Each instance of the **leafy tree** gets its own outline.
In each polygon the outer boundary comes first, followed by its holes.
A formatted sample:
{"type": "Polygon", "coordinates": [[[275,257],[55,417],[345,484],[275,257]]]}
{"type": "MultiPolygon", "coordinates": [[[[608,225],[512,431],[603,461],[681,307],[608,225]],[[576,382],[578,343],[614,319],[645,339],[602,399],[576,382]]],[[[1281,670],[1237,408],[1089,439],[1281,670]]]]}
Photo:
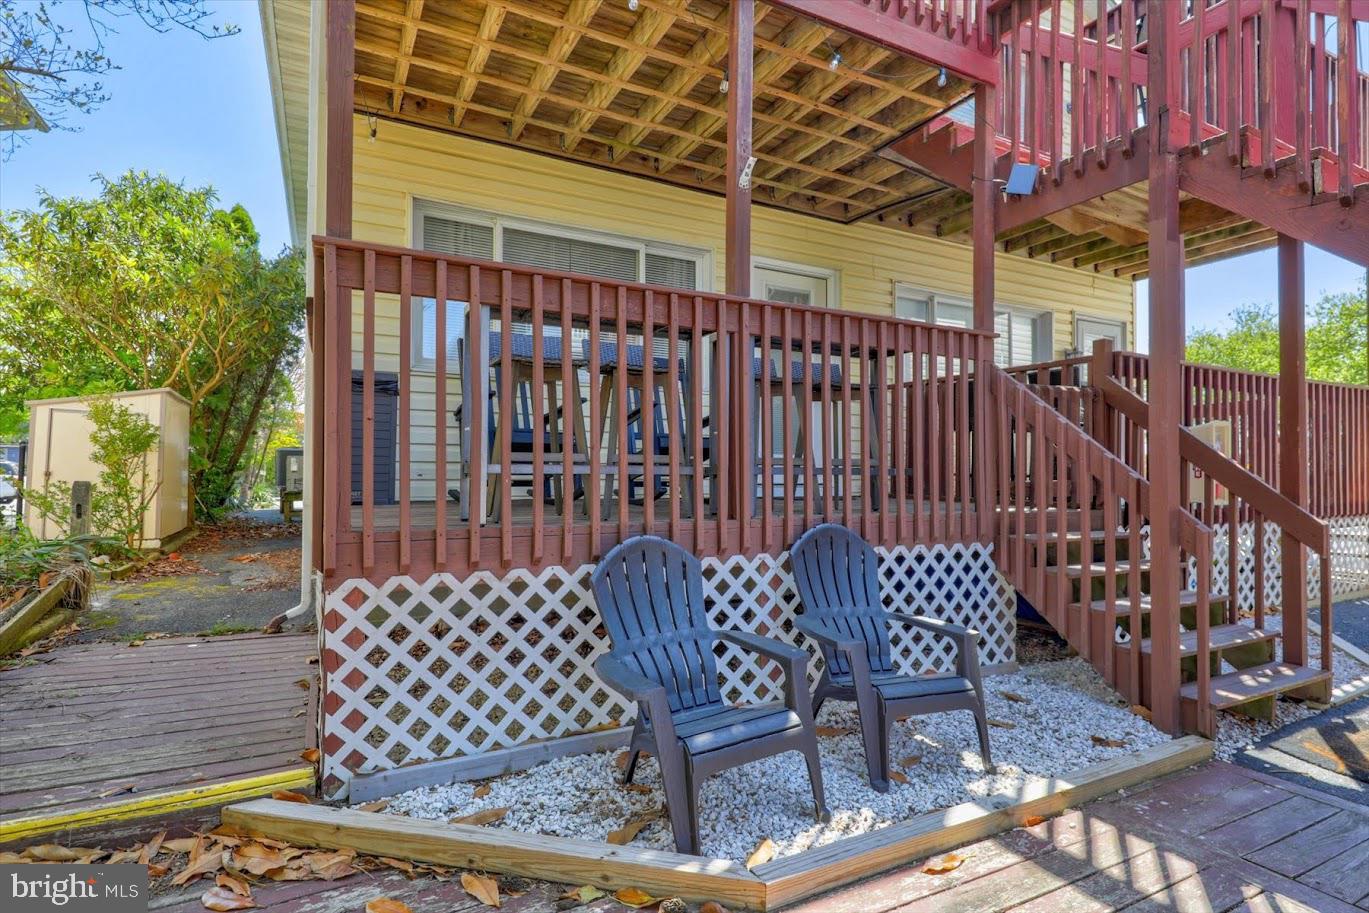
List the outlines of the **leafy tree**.
{"type": "MultiPolygon", "coordinates": [[[[1312,306],[1307,317],[1306,338],[1307,372],[1309,379],[1347,383],[1369,384],[1369,343],[1365,296],[1362,292],[1325,295],[1312,306]]],[[[1279,340],[1277,312],[1273,303],[1243,305],[1233,313],[1231,327],[1225,330],[1203,329],[1190,335],[1187,346],[1187,360],[1277,375],[1279,368],[1279,340]]]]}
{"type": "MultiPolygon", "coordinates": [[[[160,33],[182,28],[208,39],[236,34],[240,29],[232,24],[212,22],[214,15],[201,0],[0,0],[0,122],[27,126],[33,118],[24,98],[49,127],[71,130],[70,115],[95,111],[109,96],[100,78],[120,67],[105,54],[105,42],[121,20],[131,20],[160,33]]],[[[12,130],[4,135],[4,154],[9,155],[25,136],[12,130]]]]}
{"type": "Polygon", "coordinates": [[[113,181],[98,176],[101,192],[93,199],[42,197],[37,210],[6,213],[0,221],[0,429],[21,423],[23,398],[170,386],[191,401],[192,483],[200,506],[212,513],[227,499],[264,401],[276,393],[275,374],[288,370],[298,358],[304,299],[301,257],[290,250],[269,261],[261,256],[251,219],[241,207],[218,209],[212,188],[189,189],[164,177],[130,172],[113,181]]]}

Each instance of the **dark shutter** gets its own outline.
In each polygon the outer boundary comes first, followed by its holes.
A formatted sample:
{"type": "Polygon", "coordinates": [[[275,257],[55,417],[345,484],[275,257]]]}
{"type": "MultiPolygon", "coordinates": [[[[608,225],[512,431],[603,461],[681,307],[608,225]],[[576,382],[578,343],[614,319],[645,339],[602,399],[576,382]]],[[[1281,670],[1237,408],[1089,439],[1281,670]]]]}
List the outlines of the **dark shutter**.
{"type": "MultiPolygon", "coordinates": [[[[396,504],[396,479],[398,388],[398,379],[395,373],[375,372],[374,378],[375,419],[374,436],[374,475],[375,483],[374,504],[396,504]]],[[[352,504],[360,504],[362,500],[363,475],[364,380],[362,371],[352,371],[351,484],[352,504]]]]}

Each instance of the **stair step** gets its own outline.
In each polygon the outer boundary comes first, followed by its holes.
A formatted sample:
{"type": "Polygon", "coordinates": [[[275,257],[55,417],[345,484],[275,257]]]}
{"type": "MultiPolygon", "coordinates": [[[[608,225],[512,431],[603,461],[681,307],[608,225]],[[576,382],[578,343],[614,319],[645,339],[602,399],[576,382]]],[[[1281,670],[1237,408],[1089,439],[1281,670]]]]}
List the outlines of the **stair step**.
{"type": "MultiPolygon", "coordinates": [[[[1195,607],[1198,603],[1197,590],[1186,590],[1179,593],[1179,608],[1195,607]]],[[[1129,597],[1118,597],[1114,602],[1116,614],[1118,618],[1129,616],[1131,608],[1129,597]]],[[[1142,614],[1150,613],[1152,606],[1151,595],[1143,594],[1140,600],[1140,610],[1142,614]]],[[[1106,612],[1106,600],[1099,599],[1090,603],[1091,610],[1097,613],[1102,614],[1106,612]]],[[[1225,597],[1212,599],[1212,603],[1223,602],[1225,597]]],[[[1073,607],[1077,608],[1078,604],[1074,603],[1073,607]]]]}
{"type": "MultiPolygon", "coordinates": [[[[1216,709],[1225,709],[1254,700],[1330,680],[1331,673],[1318,667],[1300,666],[1277,661],[1210,678],[1208,699],[1209,704],[1216,709]]],[[[1198,698],[1198,683],[1194,681],[1181,686],[1180,695],[1182,699],[1196,702],[1198,698]]]]}
{"type": "MultiPolygon", "coordinates": [[[[1280,636],[1278,632],[1272,632],[1240,624],[1212,625],[1209,630],[1209,645],[1211,650],[1223,650],[1276,640],[1280,636]]],[[[1197,655],[1197,631],[1190,630],[1182,633],[1179,638],[1180,656],[1197,655]]],[[[1141,651],[1146,654],[1151,653],[1151,638],[1142,640],[1141,651]]]]}
{"type": "MultiPolygon", "coordinates": [[[[1070,564],[1064,566],[1063,570],[1066,577],[1073,579],[1082,577],[1086,565],[1078,564],[1070,564]]],[[[1088,566],[1090,577],[1102,577],[1109,573],[1107,566],[1101,562],[1091,562],[1088,566]]],[[[1116,562],[1110,573],[1116,574],[1129,573],[1132,568],[1132,562],[1125,560],[1116,562]]],[[[1143,560],[1136,565],[1138,571],[1142,573],[1148,572],[1152,567],[1149,560],[1143,560]]],[[[1062,569],[1057,566],[1045,568],[1048,573],[1059,574],[1062,569]]]]}

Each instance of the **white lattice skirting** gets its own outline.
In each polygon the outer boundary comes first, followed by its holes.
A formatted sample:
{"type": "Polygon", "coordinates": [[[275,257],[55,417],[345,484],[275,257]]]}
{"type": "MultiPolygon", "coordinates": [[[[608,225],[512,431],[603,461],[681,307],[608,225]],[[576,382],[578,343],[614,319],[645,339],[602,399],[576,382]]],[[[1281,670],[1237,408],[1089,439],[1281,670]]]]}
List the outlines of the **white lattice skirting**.
{"type": "MultiPolygon", "coordinates": [[[[633,709],[595,677],[591,663],[607,649],[588,582],[592,564],[572,569],[555,566],[536,573],[517,569],[503,576],[481,571],[461,580],[442,573],[420,582],[399,575],[379,584],[353,578],[326,595],[323,631],[325,682],[322,719],[323,771],[330,793],[341,795],[351,774],[388,769],[406,763],[481,752],[577,733],[632,718],[633,709]]],[[[887,607],[972,626],[982,632],[981,662],[994,665],[1014,660],[1015,596],[995,567],[990,546],[974,544],[881,549],[881,575],[887,607]]],[[[815,648],[795,634],[792,623],[798,603],[786,554],[704,559],[705,592],[713,626],[750,631],[803,645],[816,657],[809,674],[821,671],[815,648]]],[[[719,646],[719,665],[724,697],[732,702],[781,699],[775,667],[728,646],[719,646]]],[[[912,674],[952,668],[953,648],[947,641],[897,628],[890,632],[901,669],[912,674]]]]}
{"type": "MultiPolygon", "coordinates": [[[[1369,517],[1330,519],[1332,596],[1339,597],[1369,589],[1369,517]]],[[[1235,597],[1237,608],[1254,609],[1256,591],[1255,562],[1255,524],[1243,523],[1237,528],[1237,577],[1235,597]]],[[[1282,604],[1281,531],[1276,524],[1266,523],[1264,528],[1263,573],[1265,606],[1278,606],[1282,604]]],[[[1229,593],[1228,527],[1220,526],[1214,529],[1212,589],[1215,594],[1229,593]]],[[[1318,557],[1309,553],[1307,561],[1308,598],[1312,605],[1319,603],[1321,591],[1321,566],[1318,557]]],[[[1196,574],[1190,565],[1189,586],[1196,587],[1196,574]]],[[[1143,550],[1148,554],[1148,528],[1143,550]]]]}

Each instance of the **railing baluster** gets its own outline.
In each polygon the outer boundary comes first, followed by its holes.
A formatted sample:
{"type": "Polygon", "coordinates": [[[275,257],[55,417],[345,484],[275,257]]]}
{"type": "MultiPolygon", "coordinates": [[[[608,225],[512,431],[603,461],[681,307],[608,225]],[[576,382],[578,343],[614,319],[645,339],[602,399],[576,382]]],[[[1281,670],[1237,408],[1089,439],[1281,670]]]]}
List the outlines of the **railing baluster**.
{"type": "MultiPolygon", "coordinates": [[[[795,409],[792,371],[782,371],[781,378],[783,458],[784,462],[783,511],[783,538],[785,543],[792,543],[796,537],[794,504],[795,488],[797,483],[795,468],[795,453],[797,446],[795,436],[795,409]]],[[[801,366],[800,383],[811,390],[811,362],[806,339],[801,339],[797,354],[795,352],[795,333],[793,325],[794,309],[786,307],[783,311],[781,332],[783,357],[786,362],[793,358],[801,366]]],[[[806,464],[806,458],[800,454],[797,458],[806,464]]],[[[805,487],[805,498],[811,497],[810,492],[805,487]]]]}
{"type": "Polygon", "coordinates": [[[737,353],[734,365],[735,384],[733,402],[739,406],[739,420],[734,427],[737,437],[737,498],[736,511],[739,528],[740,546],[743,553],[750,553],[750,531],[756,492],[756,457],[751,408],[763,378],[752,377],[753,351],[749,306],[744,300],[739,308],[736,337],[737,353]]]}
{"type": "Polygon", "coordinates": [[[834,435],[832,409],[831,366],[831,322],[829,313],[824,312],[818,316],[821,324],[821,350],[819,363],[821,370],[821,450],[824,462],[823,497],[823,519],[830,523],[834,517],[833,508],[832,487],[836,479],[835,449],[833,445],[834,435]]]}
{"type": "Polygon", "coordinates": [[[1260,125],[1262,145],[1261,153],[1263,169],[1267,178],[1275,175],[1275,144],[1276,124],[1274,110],[1274,103],[1276,88],[1276,68],[1274,64],[1274,48],[1276,41],[1276,25],[1274,20],[1275,0],[1264,0],[1259,19],[1259,32],[1261,72],[1259,82],[1260,125]]]}
{"type": "Polygon", "coordinates": [[[1309,64],[1310,44],[1308,32],[1310,22],[1308,0],[1298,0],[1295,15],[1294,37],[1295,45],[1295,70],[1293,75],[1296,97],[1294,116],[1295,127],[1297,180],[1300,188],[1305,191],[1310,188],[1311,160],[1308,120],[1309,116],[1309,83],[1311,76],[1309,64]]]}
{"type": "Polygon", "coordinates": [[[1241,128],[1243,119],[1242,98],[1241,64],[1243,40],[1241,26],[1241,15],[1238,0],[1227,0],[1228,19],[1227,30],[1227,86],[1226,97],[1227,127],[1227,153],[1231,164],[1239,164],[1241,160],[1241,128]]]}
{"type": "Polygon", "coordinates": [[[1201,127],[1204,119],[1204,95],[1202,77],[1205,70],[1204,63],[1205,50],[1204,27],[1204,14],[1207,0],[1193,0],[1194,8],[1194,26],[1189,47],[1189,97],[1188,111],[1190,122],[1189,145],[1195,150],[1199,147],[1202,137],[1201,127]]]}
{"type": "MultiPolygon", "coordinates": [[[[512,535],[514,523],[512,496],[513,481],[511,470],[513,463],[512,436],[515,423],[513,345],[512,279],[510,271],[504,270],[501,275],[500,320],[499,414],[498,419],[500,456],[501,460],[499,478],[501,559],[507,567],[514,562],[512,535]]],[[[483,405],[474,401],[466,408],[481,409],[483,405]]]]}
{"type": "MultiPolygon", "coordinates": [[[[815,463],[819,439],[813,418],[813,382],[806,379],[801,386],[802,412],[796,419],[804,441],[801,457],[803,466],[804,480],[803,512],[805,528],[813,526],[817,500],[815,485],[815,463]]],[[[803,354],[802,358],[805,366],[811,365],[813,337],[809,311],[804,311],[800,315],[803,354]]],[[[825,358],[820,356],[817,365],[817,377],[822,378],[828,373],[825,358]]],[[[822,482],[824,490],[828,487],[829,479],[822,482]]],[[[794,535],[788,538],[793,541],[794,535]]]]}
{"type": "MultiPolygon", "coordinates": [[[[532,337],[531,394],[531,420],[533,457],[531,507],[532,511],[532,563],[539,567],[544,557],[544,532],[545,436],[554,417],[546,415],[544,354],[545,320],[545,292],[543,274],[533,275],[532,286],[531,333],[532,337]]],[[[624,352],[620,347],[618,369],[620,375],[624,370],[624,352]]],[[[512,347],[513,341],[511,334],[506,343],[512,347]]],[[[569,344],[569,340],[562,339],[562,348],[569,344]]],[[[472,504],[473,516],[476,507],[472,504]]]]}
{"type": "Polygon", "coordinates": [[[691,389],[690,398],[690,432],[692,443],[692,459],[694,475],[691,511],[694,529],[694,548],[696,553],[702,553],[702,530],[705,523],[704,496],[704,485],[711,467],[706,464],[717,460],[718,432],[710,426],[710,450],[707,463],[704,456],[703,385],[705,344],[703,330],[703,298],[696,294],[693,299],[689,373],[691,389]]]}
{"type": "Polygon", "coordinates": [[[585,505],[589,517],[591,558],[596,558],[603,554],[601,538],[605,499],[612,485],[604,480],[601,463],[605,417],[603,413],[605,389],[601,372],[601,355],[602,285],[593,281],[590,285],[588,351],[589,404],[590,414],[588,448],[590,473],[585,482],[585,505]]]}
{"type": "MultiPolygon", "coordinates": [[[[927,534],[924,505],[926,494],[926,473],[935,442],[930,423],[923,422],[929,384],[927,364],[928,345],[926,341],[928,330],[922,326],[917,326],[912,329],[913,339],[912,377],[907,395],[909,400],[912,419],[907,433],[915,436],[907,444],[907,454],[912,463],[911,472],[913,511],[913,537],[921,542],[927,534]]],[[[934,527],[935,519],[934,513],[931,522],[934,527]]],[[[931,509],[935,510],[934,500],[931,509]]]]}
{"type": "Polygon", "coordinates": [[[1016,485],[1015,502],[1016,506],[1015,515],[1013,566],[1021,577],[1025,578],[1027,569],[1025,549],[1027,530],[1027,502],[1026,479],[1029,469],[1029,452],[1027,434],[1027,404],[1025,388],[1019,387],[1013,389],[1016,442],[1014,472],[1016,485]]]}
{"type": "Polygon", "coordinates": [[[1337,100],[1338,143],[1337,148],[1338,195],[1342,206],[1354,205],[1355,191],[1353,178],[1354,150],[1358,143],[1357,125],[1358,75],[1355,22],[1351,14],[1351,0],[1339,0],[1337,8],[1337,33],[1338,55],[1337,73],[1340,83],[1337,100]]]}
{"type": "Polygon", "coordinates": [[[654,462],[656,439],[655,423],[654,340],[654,292],[648,289],[643,294],[642,349],[643,362],[640,383],[639,427],[642,451],[642,532],[654,536],[655,473],[654,462]]]}
{"type": "Polygon", "coordinates": [[[1038,401],[1033,403],[1032,420],[1033,454],[1030,465],[1032,498],[1035,503],[1035,537],[1036,591],[1044,599],[1047,589],[1046,560],[1046,540],[1051,489],[1049,480],[1047,440],[1047,408],[1038,401]]]}
{"type": "Polygon", "coordinates": [[[894,485],[888,471],[890,463],[893,417],[895,410],[890,408],[890,390],[888,380],[889,322],[881,320],[874,325],[876,350],[875,363],[875,377],[877,406],[873,413],[878,419],[874,441],[876,448],[876,491],[878,495],[878,539],[887,547],[897,543],[891,528],[891,496],[894,485]]]}
{"type": "MultiPolygon", "coordinates": [[[[617,484],[618,532],[620,542],[630,536],[630,458],[628,413],[627,352],[627,287],[620,285],[616,289],[616,357],[614,365],[615,403],[614,417],[617,448],[617,484]]],[[[539,487],[534,489],[533,503],[536,511],[541,497],[541,491],[539,487]]],[[[535,337],[539,332],[534,328],[535,337]]],[[[541,438],[535,435],[535,441],[541,438]]]]}
{"type": "MultiPolygon", "coordinates": [[[[563,278],[560,283],[561,325],[561,420],[560,443],[562,454],[562,477],[560,481],[560,500],[562,516],[562,559],[569,566],[573,555],[575,487],[574,463],[578,440],[577,429],[580,405],[579,399],[578,370],[573,363],[573,323],[572,308],[573,290],[570,278],[563,278]]],[[[553,414],[551,421],[555,424],[556,418],[553,414]]]]}
{"type": "Polygon", "coordinates": [[[1079,648],[1085,659],[1092,659],[1092,645],[1090,634],[1093,594],[1093,560],[1091,544],[1093,487],[1093,464],[1089,438],[1081,434],[1078,438],[1078,469],[1077,492],[1079,516],[1078,527],[1088,546],[1081,551],[1080,595],[1084,609],[1081,613],[1081,632],[1079,648]]]}
{"type": "Polygon", "coordinates": [[[412,274],[413,256],[403,255],[400,259],[399,343],[399,380],[397,444],[398,448],[399,476],[398,484],[399,492],[399,574],[408,574],[412,558],[411,473],[411,422],[412,396],[411,375],[412,353],[412,274]]]}
{"type": "MultiPolygon", "coordinates": [[[[435,504],[434,509],[434,568],[445,571],[447,561],[447,529],[446,516],[447,424],[446,417],[448,268],[445,259],[439,259],[435,264],[434,359],[435,444],[434,455],[435,504]]],[[[472,538],[478,534],[478,507],[476,501],[482,483],[483,459],[483,444],[476,430],[483,410],[479,402],[473,403],[467,421],[471,424],[470,451],[467,460],[469,475],[466,486],[466,506],[472,518],[472,538]]],[[[479,348],[476,335],[468,335],[466,363],[462,365],[463,377],[475,378],[475,362],[479,348]]],[[[476,310],[478,283],[468,281],[469,312],[476,310]]],[[[474,278],[478,280],[478,267],[472,267],[474,278]]],[[[477,385],[471,383],[472,392],[477,390],[477,385]]]]}
{"type": "Polygon", "coordinates": [[[852,409],[852,387],[855,381],[851,355],[851,343],[849,331],[850,318],[842,313],[838,317],[840,353],[839,361],[842,379],[841,400],[842,418],[839,424],[842,438],[841,455],[844,476],[842,513],[844,526],[851,527],[853,522],[853,509],[856,451],[855,442],[855,424],[852,409]]]}
{"type": "Polygon", "coordinates": [[[1083,53],[1083,0],[1076,0],[1073,27],[1073,55],[1071,61],[1071,153],[1075,175],[1082,175],[1084,170],[1082,151],[1084,146],[1083,119],[1085,108],[1083,53]]]}
{"type": "MultiPolygon", "coordinates": [[[[1117,506],[1113,466],[1105,463],[1101,468],[1103,511],[1104,546],[1103,550],[1105,611],[1103,628],[1105,649],[1103,675],[1114,688],[1118,686],[1115,664],[1116,650],[1113,641],[1116,627],[1117,573],[1118,562],[1116,544],[1117,524],[1117,506]]],[[[1085,543],[1091,561],[1092,556],[1091,540],[1086,532],[1085,543]]],[[[1138,556],[1128,555],[1128,563],[1136,563],[1138,556]]]]}
{"type": "MultiPolygon", "coordinates": [[[[773,424],[775,379],[772,379],[770,367],[773,348],[771,329],[772,305],[762,304],[760,316],[760,363],[756,381],[762,393],[760,397],[760,440],[762,469],[761,514],[761,525],[762,547],[768,552],[773,548],[772,535],[774,464],[773,456],[774,444],[774,431],[773,424]]],[[[780,349],[779,368],[780,378],[786,377],[792,372],[792,359],[786,346],[780,349]]]]}
{"type": "MultiPolygon", "coordinates": [[[[1128,0],[1124,1],[1118,12],[1121,22],[1121,77],[1119,94],[1120,98],[1122,131],[1122,153],[1124,157],[1131,157],[1134,152],[1134,134],[1136,119],[1136,96],[1131,74],[1132,57],[1136,43],[1135,32],[1135,17],[1132,4],[1128,0]]],[[[1202,4],[1206,0],[1198,0],[1202,4]]]]}
{"type": "Polygon", "coordinates": [[[1107,128],[1108,72],[1106,54],[1109,41],[1107,23],[1107,0],[1097,0],[1097,25],[1095,37],[1097,58],[1096,63],[1096,76],[1094,88],[1095,116],[1095,142],[1097,149],[1097,163],[1100,168],[1106,168],[1108,163],[1108,132],[1107,128]]]}
{"type": "Polygon", "coordinates": [[[1048,96],[1046,111],[1048,140],[1050,144],[1049,152],[1054,183],[1059,184],[1064,176],[1061,163],[1064,121],[1061,102],[1060,81],[1063,75],[1063,68],[1059,54],[1060,19],[1064,0],[1051,0],[1048,9],[1050,20],[1047,92],[1048,96]]]}
{"type": "MultiPolygon", "coordinates": [[[[683,381],[680,366],[679,341],[679,325],[680,305],[678,293],[670,293],[667,318],[668,324],[666,398],[665,404],[669,468],[668,477],[669,509],[669,538],[675,542],[680,542],[681,500],[683,481],[681,475],[680,452],[684,430],[684,419],[680,401],[680,386],[683,381]]],[[[698,485],[702,477],[697,460],[690,469],[694,472],[694,484],[698,485]]]]}

